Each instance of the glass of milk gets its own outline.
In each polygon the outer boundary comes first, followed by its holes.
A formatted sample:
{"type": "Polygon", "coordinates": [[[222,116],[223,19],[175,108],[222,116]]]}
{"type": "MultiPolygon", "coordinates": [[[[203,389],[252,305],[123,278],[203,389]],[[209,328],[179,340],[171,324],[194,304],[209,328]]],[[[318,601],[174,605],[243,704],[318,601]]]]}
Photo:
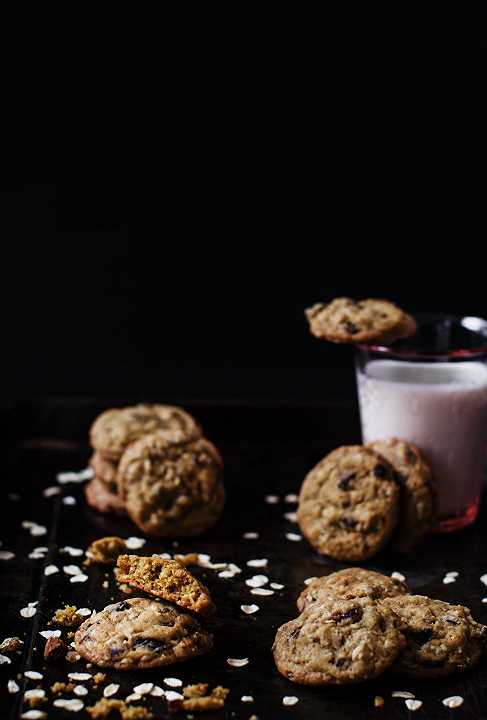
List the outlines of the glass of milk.
{"type": "Polygon", "coordinates": [[[367,443],[381,438],[396,437],[415,443],[431,466],[438,496],[438,523],[435,531],[452,531],[473,523],[477,517],[482,489],[487,467],[487,321],[478,318],[443,315],[417,315],[418,331],[414,337],[389,346],[358,346],[356,357],[356,372],[363,441],[367,443]]]}

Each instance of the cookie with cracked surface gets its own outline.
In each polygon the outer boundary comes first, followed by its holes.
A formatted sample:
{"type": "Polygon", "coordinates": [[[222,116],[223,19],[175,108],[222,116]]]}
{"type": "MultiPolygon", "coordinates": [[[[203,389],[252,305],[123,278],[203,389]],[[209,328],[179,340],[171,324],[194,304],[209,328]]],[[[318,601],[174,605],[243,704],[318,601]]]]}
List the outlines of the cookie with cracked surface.
{"type": "Polygon", "coordinates": [[[126,511],[125,504],[118,494],[111,492],[103,482],[95,476],[94,478],[84,485],[84,490],[85,498],[88,504],[99,512],[107,514],[113,513],[119,515],[127,515],[126,511]]]}
{"type": "Polygon", "coordinates": [[[367,445],[373,450],[390,462],[395,469],[401,486],[400,517],[396,531],[391,545],[401,552],[409,552],[432,528],[435,522],[436,504],[436,495],[432,479],[431,470],[416,446],[396,438],[391,438],[386,440],[378,440],[367,445]]]}
{"type": "Polygon", "coordinates": [[[132,519],[145,533],[158,537],[185,537],[199,535],[215,524],[223,509],[225,495],[222,477],[222,460],[216,448],[204,438],[185,440],[179,442],[169,441],[164,433],[155,433],[145,436],[128,447],[121,459],[118,474],[119,492],[125,500],[128,513],[132,519]]]}
{"type": "Polygon", "coordinates": [[[96,477],[106,485],[110,492],[114,493],[118,493],[117,482],[117,475],[118,463],[112,460],[107,459],[99,452],[94,452],[90,459],[89,464],[93,469],[96,477]]]}
{"type": "Polygon", "coordinates": [[[345,600],[328,596],[320,603],[312,604],[297,618],[278,628],[273,648],[274,658],[278,670],[287,678],[296,683],[314,685],[339,685],[359,682],[379,676],[392,664],[405,641],[398,627],[398,621],[393,612],[366,598],[345,600]]]}
{"type": "Polygon", "coordinates": [[[141,404],[130,407],[107,410],[97,417],[90,430],[90,438],[93,448],[108,459],[118,461],[127,446],[147,434],[155,432],[167,432],[170,438],[174,433],[183,438],[192,438],[201,436],[201,429],[193,417],[182,409],[178,407],[158,404],[141,404]]]}
{"type": "Polygon", "coordinates": [[[406,638],[406,646],[399,655],[392,669],[399,674],[417,677],[439,677],[466,670],[476,664],[482,653],[487,647],[487,627],[473,620],[470,610],[464,606],[451,604],[419,595],[406,595],[382,600],[380,604],[389,608],[399,617],[401,623],[400,627],[406,638]]]}
{"type": "Polygon", "coordinates": [[[393,467],[383,458],[369,448],[361,446],[344,446],[333,451],[315,466],[305,478],[300,492],[297,519],[303,534],[318,552],[341,561],[359,561],[373,556],[387,543],[397,524],[400,492],[393,467]]]}
{"type": "Polygon", "coordinates": [[[413,335],[416,331],[416,323],[414,319],[390,301],[377,299],[367,299],[358,301],[345,297],[333,299],[329,304],[318,303],[307,309],[306,314],[311,332],[315,337],[337,343],[353,344],[370,343],[390,344],[401,338],[413,335]]]}
{"type": "Polygon", "coordinates": [[[117,564],[118,569],[117,580],[186,609],[208,618],[214,615],[216,609],[207,587],[198,581],[185,567],[175,560],[124,554],[118,557],[117,564]]]}
{"type": "Polygon", "coordinates": [[[315,578],[300,594],[297,601],[297,607],[301,612],[310,605],[332,596],[348,600],[358,598],[369,597],[372,601],[404,594],[410,591],[406,584],[394,578],[369,570],[353,567],[332,573],[323,577],[315,578]]]}
{"type": "Polygon", "coordinates": [[[77,652],[87,660],[101,667],[113,667],[121,670],[144,669],[166,665],[186,660],[210,651],[213,641],[212,635],[206,631],[195,617],[166,603],[148,599],[134,598],[110,605],[86,620],[75,634],[74,646],[77,652]]]}

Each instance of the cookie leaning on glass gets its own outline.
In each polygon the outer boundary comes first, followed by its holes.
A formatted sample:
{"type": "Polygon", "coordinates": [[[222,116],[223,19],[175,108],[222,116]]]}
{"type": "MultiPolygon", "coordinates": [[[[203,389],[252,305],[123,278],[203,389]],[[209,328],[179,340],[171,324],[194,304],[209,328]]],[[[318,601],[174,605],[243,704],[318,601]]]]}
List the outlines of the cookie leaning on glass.
{"type": "Polygon", "coordinates": [[[297,518],[303,534],[319,553],[341,561],[357,561],[371,557],[387,545],[401,552],[408,552],[434,527],[436,500],[430,469],[416,447],[396,438],[374,442],[367,446],[348,446],[337,449],[328,455],[308,473],[301,488],[297,518]]]}

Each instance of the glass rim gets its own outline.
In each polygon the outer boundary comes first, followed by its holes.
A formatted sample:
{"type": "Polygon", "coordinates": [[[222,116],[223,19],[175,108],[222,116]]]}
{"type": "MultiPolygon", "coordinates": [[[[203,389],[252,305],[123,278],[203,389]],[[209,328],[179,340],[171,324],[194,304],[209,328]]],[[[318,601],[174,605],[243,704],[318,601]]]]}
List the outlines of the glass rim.
{"type": "Polygon", "coordinates": [[[417,350],[397,349],[393,345],[371,344],[360,344],[356,346],[358,350],[398,359],[411,360],[428,360],[457,361],[487,357],[487,320],[477,316],[460,315],[444,313],[417,313],[413,317],[420,324],[432,322],[448,321],[477,334],[479,338],[479,346],[472,348],[459,348],[439,353],[429,352],[422,352],[417,350]]]}

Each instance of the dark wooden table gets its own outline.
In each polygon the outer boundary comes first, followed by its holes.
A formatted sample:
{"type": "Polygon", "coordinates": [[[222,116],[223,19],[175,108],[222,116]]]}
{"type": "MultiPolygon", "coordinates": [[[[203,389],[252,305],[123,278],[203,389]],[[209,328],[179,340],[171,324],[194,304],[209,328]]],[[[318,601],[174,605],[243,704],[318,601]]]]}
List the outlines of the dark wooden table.
{"type": "MultiPolygon", "coordinates": [[[[215,630],[216,646],[210,655],[187,663],[148,672],[108,672],[107,681],[122,685],[116,697],[125,698],[139,682],[151,681],[164,687],[163,677],[180,677],[185,683],[198,681],[224,685],[231,690],[225,711],[204,716],[210,718],[289,718],[359,720],[370,718],[458,718],[464,720],[487,719],[487,660],[471,672],[442,680],[417,681],[384,676],[371,683],[343,688],[312,689],[291,684],[277,673],[270,650],[277,627],[297,615],[295,600],[306,579],[344,566],[317,556],[305,541],[288,540],[286,533],[299,533],[297,526],[283,516],[296,508],[283,500],[286,493],[297,493],[305,473],[331,448],[360,440],[356,407],[336,401],[323,404],[268,407],[244,402],[213,406],[182,401],[201,421],[208,436],[223,450],[228,501],[222,521],[206,538],[175,543],[150,540],[141,552],[198,552],[210,554],[214,561],[236,562],[244,572],[232,579],[221,579],[214,570],[194,569],[210,588],[219,609],[215,630]],[[243,580],[261,572],[286,587],[269,597],[253,596],[243,580]],[[402,699],[391,699],[392,690],[408,690],[424,702],[419,712],[409,713],[402,699]],[[443,706],[440,699],[459,694],[466,700],[461,708],[452,711],[443,706]],[[228,667],[226,658],[249,658],[249,664],[242,668],[228,667]],[[248,568],[247,560],[268,558],[267,569],[248,568]],[[239,606],[255,603],[261,608],[255,615],[244,615],[239,606]],[[283,707],[282,700],[287,694],[300,698],[294,707],[283,707]],[[386,699],[383,710],[373,708],[376,694],[386,699]],[[264,499],[270,493],[281,497],[277,504],[267,504],[264,499]],[[242,539],[245,532],[259,532],[258,540],[242,539]],[[242,703],[242,695],[252,695],[254,703],[242,703]]],[[[91,540],[107,534],[142,535],[129,521],[99,515],[85,505],[80,484],[62,485],[62,494],[45,499],[41,489],[56,484],[56,472],[85,468],[89,456],[88,429],[94,416],[113,401],[100,401],[47,400],[10,407],[8,418],[8,469],[3,478],[1,549],[15,551],[15,559],[0,562],[2,606],[1,637],[19,635],[24,641],[23,652],[1,667],[0,718],[18,718],[27,708],[22,702],[22,691],[39,685],[46,689],[56,680],[66,680],[66,673],[85,669],[84,661],[46,666],[41,658],[45,640],[39,635],[56,609],[67,603],[98,610],[123,597],[109,572],[109,589],[102,588],[106,573],[98,566],[89,569],[87,583],[71,584],[61,567],[82,562],[59,552],[66,544],[84,549],[91,540]],[[33,537],[20,524],[27,519],[47,527],[46,536],[33,537]],[[31,620],[20,617],[19,610],[38,599],[37,613],[31,620]],[[24,680],[20,674],[29,668],[45,673],[43,681],[24,680]],[[28,559],[32,548],[44,545],[50,548],[45,559],[28,559]],[[14,678],[22,688],[19,694],[6,693],[7,679],[14,678]],[[62,571],[45,578],[43,570],[47,564],[56,564],[62,571]],[[61,502],[66,494],[77,499],[74,507],[61,502]]],[[[487,571],[486,509],[475,526],[453,535],[430,537],[413,556],[404,558],[385,553],[366,565],[389,574],[395,570],[403,573],[414,592],[470,606],[475,618],[487,624],[487,606],[480,601],[487,593],[479,578],[487,571]],[[457,582],[446,585],[441,582],[447,570],[460,572],[457,582]]],[[[145,701],[157,718],[167,718],[164,699],[150,698],[145,701]]],[[[72,713],[52,707],[49,699],[48,718],[88,717],[85,711],[72,713]]],[[[102,686],[81,699],[89,706],[102,695],[102,686]]]]}

